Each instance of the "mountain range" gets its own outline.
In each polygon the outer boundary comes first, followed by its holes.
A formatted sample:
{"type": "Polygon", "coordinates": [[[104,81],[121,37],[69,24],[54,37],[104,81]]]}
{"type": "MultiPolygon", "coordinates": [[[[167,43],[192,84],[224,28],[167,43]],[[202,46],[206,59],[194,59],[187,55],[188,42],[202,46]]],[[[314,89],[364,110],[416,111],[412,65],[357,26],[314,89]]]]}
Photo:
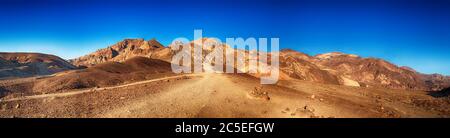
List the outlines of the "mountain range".
{"type": "MultiPolygon", "coordinates": [[[[280,79],[295,79],[320,83],[342,85],[361,87],[381,87],[397,89],[407,89],[416,90],[437,91],[446,88],[450,86],[450,77],[438,74],[422,74],[408,67],[400,67],[382,59],[374,58],[363,58],[353,54],[348,54],[336,52],[320,54],[313,56],[290,49],[284,49],[280,51],[280,79]]],[[[170,49],[170,45],[166,47],[154,39],[147,41],[143,39],[126,39],[118,43],[108,47],[78,58],[69,60],[73,65],[81,67],[89,67],[97,64],[111,61],[118,62],[122,62],[133,57],[141,56],[170,62],[171,58],[176,52],[170,49]]],[[[212,41],[204,37],[203,42],[212,41]]],[[[204,49],[203,54],[208,53],[208,49],[204,49]]]]}
{"type": "MultiPolygon", "coordinates": [[[[335,52],[320,54],[313,56],[290,49],[282,49],[279,54],[280,56],[280,79],[285,80],[293,79],[326,84],[344,85],[358,87],[380,87],[396,89],[422,90],[429,91],[438,91],[450,87],[450,77],[438,74],[422,74],[409,67],[400,67],[382,59],[374,58],[364,58],[357,55],[335,52]]],[[[21,77],[25,77],[41,75],[48,75],[63,71],[74,70],[82,68],[90,68],[103,63],[118,62],[124,62],[135,57],[145,57],[165,61],[170,63],[171,58],[177,51],[171,50],[170,46],[164,46],[155,39],[148,40],[140,39],[126,39],[106,48],[100,49],[94,52],[84,56],[66,61],[56,56],[36,53],[0,53],[0,78],[21,77]]],[[[213,41],[203,37],[202,42],[213,41]]],[[[204,54],[208,53],[210,49],[204,49],[204,54]]],[[[197,40],[190,43],[200,42],[197,40]]],[[[249,51],[243,50],[248,53],[249,51]]]]}
{"type": "MultiPolygon", "coordinates": [[[[259,77],[267,74],[249,73],[185,73],[177,74],[172,71],[171,64],[172,57],[186,51],[172,50],[176,45],[187,46],[197,43],[213,43],[212,47],[204,47],[201,54],[192,59],[212,60],[209,54],[221,46],[224,51],[234,50],[254,55],[255,50],[234,49],[226,44],[219,43],[213,39],[203,38],[183,44],[178,42],[165,46],[153,39],[147,41],[143,39],[127,39],[105,48],[75,59],[65,60],[53,55],[34,53],[0,53],[0,117],[42,117],[46,118],[59,117],[133,117],[174,117],[178,118],[207,117],[257,117],[284,118],[375,117],[450,117],[449,77],[437,74],[422,74],[409,67],[401,67],[379,58],[364,58],[357,55],[334,52],[315,55],[310,55],[290,49],[279,50],[279,78],[276,84],[268,85],[261,85],[259,77]]],[[[247,64],[253,59],[248,57],[241,59],[233,58],[247,64]]],[[[247,71],[248,67],[234,67],[235,70],[247,71]]],[[[271,58],[275,52],[270,52],[268,63],[272,62],[271,58]]],[[[236,55],[224,52],[223,57],[236,55]]]]}

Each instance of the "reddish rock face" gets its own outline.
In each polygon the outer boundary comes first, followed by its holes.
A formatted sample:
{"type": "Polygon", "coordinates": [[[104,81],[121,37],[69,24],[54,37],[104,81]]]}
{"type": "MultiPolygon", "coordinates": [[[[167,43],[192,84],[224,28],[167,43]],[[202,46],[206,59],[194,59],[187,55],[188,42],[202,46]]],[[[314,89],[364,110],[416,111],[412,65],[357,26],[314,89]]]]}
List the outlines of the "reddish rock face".
{"type": "Polygon", "coordinates": [[[311,62],[311,61],[313,57],[311,57],[303,53],[293,51],[289,50],[282,50],[280,54],[280,71],[286,74],[291,78],[303,80],[316,82],[330,84],[340,84],[337,76],[325,70],[320,69],[320,68],[311,62]]]}
{"type": "Polygon", "coordinates": [[[324,60],[319,60],[315,62],[320,65],[324,68],[330,69],[336,72],[336,75],[346,76],[350,79],[363,83],[370,86],[381,86],[390,88],[407,89],[418,89],[422,90],[426,88],[422,80],[420,80],[420,76],[414,72],[400,68],[386,61],[380,59],[368,58],[362,58],[343,55],[334,57],[324,60]]]}
{"type": "MultiPolygon", "coordinates": [[[[428,90],[434,91],[438,91],[447,88],[450,88],[450,76],[445,76],[438,74],[420,74],[422,78],[425,82],[425,86],[426,84],[427,88],[431,88],[428,90]]],[[[447,89],[448,92],[449,89],[447,89]]]]}
{"type": "Polygon", "coordinates": [[[370,58],[362,58],[356,55],[335,52],[317,55],[313,57],[293,50],[282,50],[280,56],[281,71],[287,73],[290,77],[316,82],[336,84],[344,85],[366,87],[382,87],[398,89],[407,89],[418,90],[437,91],[449,87],[450,87],[450,77],[437,74],[430,75],[418,73],[414,69],[407,67],[399,67],[382,59],[370,58]]]}

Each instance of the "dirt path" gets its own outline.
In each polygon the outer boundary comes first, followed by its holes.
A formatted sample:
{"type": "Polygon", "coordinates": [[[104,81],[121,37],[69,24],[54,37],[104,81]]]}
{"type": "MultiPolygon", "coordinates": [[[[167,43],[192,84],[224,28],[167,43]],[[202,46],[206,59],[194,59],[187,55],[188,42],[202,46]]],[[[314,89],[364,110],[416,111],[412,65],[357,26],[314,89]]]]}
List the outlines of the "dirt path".
{"type": "Polygon", "coordinates": [[[112,110],[104,115],[100,115],[99,117],[214,117],[255,116],[255,114],[263,112],[264,111],[253,111],[258,109],[256,108],[239,108],[239,106],[255,106],[262,105],[267,103],[263,101],[249,99],[246,95],[248,91],[245,87],[241,87],[228,79],[225,75],[211,74],[203,74],[202,79],[193,80],[187,83],[177,84],[176,87],[169,88],[169,90],[163,93],[154,95],[150,95],[120,108],[112,110]],[[241,111],[243,110],[249,110],[247,111],[241,111]]]}
{"type": "Polygon", "coordinates": [[[126,84],[108,87],[97,88],[80,90],[76,90],[67,92],[59,93],[46,94],[27,96],[14,98],[8,99],[0,99],[0,101],[8,102],[9,101],[29,100],[32,99],[48,98],[55,97],[60,97],[76,95],[81,94],[98,91],[108,90],[118,88],[127,87],[131,86],[136,85],[153,82],[165,80],[180,78],[187,76],[200,76],[197,74],[183,74],[185,75],[180,75],[176,76],[166,77],[155,79],[142,81],[126,84]]]}
{"type": "MultiPolygon", "coordinates": [[[[256,98],[248,95],[254,88],[260,86],[258,81],[253,80],[249,81],[236,76],[231,76],[224,74],[202,74],[203,77],[191,80],[186,83],[179,83],[163,92],[146,96],[129,103],[122,107],[113,109],[95,117],[152,117],[173,117],[177,118],[192,117],[215,117],[219,118],[240,117],[269,117],[273,118],[300,117],[326,117],[345,116],[349,117],[368,116],[374,116],[376,113],[362,113],[354,114],[345,106],[319,101],[319,99],[310,99],[306,93],[276,86],[267,86],[264,91],[269,93],[270,100],[256,98]]],[[[361,111],[366,109],[357,109],[361,111]]],[[[352,103],[346,104],[351,105],[352,103]]]]}

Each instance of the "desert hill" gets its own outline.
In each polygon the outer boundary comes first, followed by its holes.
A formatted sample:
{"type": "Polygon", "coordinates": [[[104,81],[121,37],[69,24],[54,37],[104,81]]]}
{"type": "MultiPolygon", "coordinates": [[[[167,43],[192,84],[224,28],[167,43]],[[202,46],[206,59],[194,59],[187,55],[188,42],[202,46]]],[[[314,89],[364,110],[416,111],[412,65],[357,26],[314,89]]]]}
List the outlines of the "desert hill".
{"type": "Polygon", "coordinates": [[[109,86],[126,83],[154,78],[159,76],[157,75],[168,75],[172,74],[171,72],[170,63],[156,59],[151,59],[143,57],[134,57],[121,62],[114,62],[112,61],[103,63],[84,69],[59,73],[55,74],[55,76],[39,80],[35,84],[33,88],[33,92],[55,92],[63,90],[84,88],[101,87],[109,86]]]}
{"type": "Polygon", "coordinates": [[[26,77],[42,75],[47,75],[62,71],[69,70],[77,68],[70,63],[56,56],[52,55],[36,53],[10,53],[0,52],[0,78],[7,78],[26,77]]]}
{"type": "Polygon", "coordinates": [[[11,94],[12,97],[17,96],[15,92],[20,91],[22,95],[29,95],[62,92],[69,90],[90,88],[110,86],[155,78],[163,76],[169,76],[173,75],[170,68],[170,63],[164,61],[142,57],[134,57],[123,62],[112,62],[114,61],[99,64],[89,68],[65,71],[54,74],[51,76],[23,79],[16,79],[22,81],[17,81],[11,80],[11,83],[2,82],[4,83],[0,85],[2,95],[11,94]]]}
{"type": "Polygon", "coordinates": [[[146,57],[156,59],[162,59],[166,61],[170,61],[171,57],[171,51],[167,48],[154,39],[147,41],[143,39],[126,39],[122,41],[107,48],[101,49],[93,53],[75,59],[69,60],[73,65],[80,66],[84,66],[89,67],[97,64],[106,62],[111,61],[122,62],[130,58],[138,56],[146,57]]]}

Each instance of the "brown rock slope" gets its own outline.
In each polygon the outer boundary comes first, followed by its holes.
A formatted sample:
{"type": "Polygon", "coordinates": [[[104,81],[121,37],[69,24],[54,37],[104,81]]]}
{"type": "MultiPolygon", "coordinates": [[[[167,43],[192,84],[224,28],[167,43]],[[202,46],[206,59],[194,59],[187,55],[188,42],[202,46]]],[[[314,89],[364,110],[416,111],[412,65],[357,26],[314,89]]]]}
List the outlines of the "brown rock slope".
{"type": "Polygon", "coordinates": [[[92,67],[80,70],[65,72],[56,75],[56,76],[44,79],[37,81],[33,88],[33,92],[53,92],[70,89],[75,89],[97,87],[102,87],[109,86],[154,78],[157,75],[166,74],[164,75],[172,74],[171,72],[170,63],[163,61],[155,59],[151,59],[143,57],[133,57],[133,58],[126,60],[123,62],[108,62],[99,64],[92,67]]]}
{"type": "Polygon", "coordinates": [[[99,50],[93,53],[74,59],[70,60],[71,63],[77,66],[88,66],[86,67],[92,66],[96,64],[112,61],[121,62],[133,57],[139,56],[152,58],[161,59],[166,61],[170,61],[171,54],[169,49],[164,46],[154,39],[147,41],[143,39],[126,39],[122,41],[107,48],[99,50]]]}
{"type": "Polygon", "coordinates": [[[281,71],[291,75],[290,76],[297,79],[323,83],[347,85],[349,86],[368,87],[381,87],[397,89],[423,90],[430,91],[438,91],[445,88],[450,87],[450,77],[437,74],[428,75],[419,73],[408,67],[399,67],[382,59],[370,58],[363,58],[356,55],[336,52],[329,53],[312,56],[292,50],[287,49],[280,52],[280,67],[281,71]]]}
{"type": "Polygon", "coordinates": [[[28,78],[0,81],[0,90],[3,94],[0,96],[9,95],[10,97],[14,97],[26,95],[30,95],[50,93],[63,92],[74,89],[78,89],[110,86],[128,83],[143,80],[151,79],[163,76],[168,76],[173,75],[170,68],[170,63],[164,61],[142,57],[134,57],[123,62],[108,62],[99,64],[89,68],[77,70],[73,70],[62,72],[46,77],[28,78]]]}
{"type": "Polygon", "coordinates": [[[430,88],[429,91],[438,91],[443,89],[448,88],[450,87],[450,76],[445,76],[438,74],[421,74],[422,79],[425,80],[425,84],[427,88],[430,88]]]}
{"type": "Polygon", "coordinates": [[[336,73],[335,74],[340,76],[344,76],[350,79],[362,84],[366,84],[366,86],[380,86],[389,88],[406,89],[411,89],[424,90],[428,89],[425,85],[424,80],[421,79],[420,75],[415,72],[405,69],[399,67],[384,60],[372,58],[363,58],[353,55],[344,54],[340,53],[330,53],[314,56],[318,59],[314,62],[317,64],[336,73]]]}
{"type": "Polygon", "coordinates": [[[25,77],[41,75],[47,75],[62,71],[69,70],[77,68],[71,64],[63,59],[53,55],[44,54],[36,53],[8,53],[0,52],[0,78],[25,77]]]}
{"type": "Polygon", "coordinates": [[[280,71],[285,73],[289,75],[289,77],[301,80],[330,84],[339,84],[338,78],[334,75],[325,70],[320,69],[319,67],[309,61],[313,59],[309,55],[291,50],[289,49],[285,49],[281,51],[280,56],[280,71]]]}

